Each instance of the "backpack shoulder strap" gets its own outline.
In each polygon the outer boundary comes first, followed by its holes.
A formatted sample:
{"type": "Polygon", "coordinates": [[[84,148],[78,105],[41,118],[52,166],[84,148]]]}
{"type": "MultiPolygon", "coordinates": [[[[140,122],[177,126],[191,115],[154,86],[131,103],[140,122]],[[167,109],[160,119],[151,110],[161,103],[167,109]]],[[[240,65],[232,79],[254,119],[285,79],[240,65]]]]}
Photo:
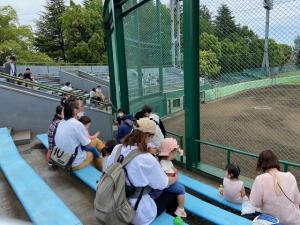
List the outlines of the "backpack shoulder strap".
{"type": "Polygon", "coordinates": [[[116,145],[117,150],[115,151],[117,151],[114,159],[114,163],[116,163],[120,157],[121,155],[122,146],[124,145],[120,144],[117,146],[116,145]]]}
{"type": "Polygon", "coordinates": [[[136,150],[132,150],[124,159],[122,163],[122,167],[124,167],[132,160],[137,156],[141,154],[144,154],[138,149],[134,149],[136,150]]]}

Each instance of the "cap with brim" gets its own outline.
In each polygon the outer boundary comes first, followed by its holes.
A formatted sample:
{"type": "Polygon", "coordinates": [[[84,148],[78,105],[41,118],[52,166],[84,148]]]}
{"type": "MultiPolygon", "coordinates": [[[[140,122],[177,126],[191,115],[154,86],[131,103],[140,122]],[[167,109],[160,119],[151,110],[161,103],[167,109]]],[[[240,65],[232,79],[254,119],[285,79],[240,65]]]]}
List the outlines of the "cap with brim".
{"type": "Polygon", "coordinates": [[[137,124],[139,125],[134,127],[135,130],[139,130],[145,133],[149,133],[154,135],[155,133],[156,127],[154,122],[148,118],[142,118],[138,120],[137,119],[137,124]]]}

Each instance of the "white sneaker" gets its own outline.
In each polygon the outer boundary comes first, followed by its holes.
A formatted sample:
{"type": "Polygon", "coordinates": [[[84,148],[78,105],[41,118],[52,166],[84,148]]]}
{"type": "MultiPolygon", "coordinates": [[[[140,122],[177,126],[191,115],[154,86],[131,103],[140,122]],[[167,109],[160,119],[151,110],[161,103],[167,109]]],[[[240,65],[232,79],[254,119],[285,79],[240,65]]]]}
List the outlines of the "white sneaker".
{"type": "Polygon", "coordinates": [[[176,212],[175,210],[174,214],[183,218],[187,217],[187,215],[184,209],[184,208],[177,207],[176,212]]]}

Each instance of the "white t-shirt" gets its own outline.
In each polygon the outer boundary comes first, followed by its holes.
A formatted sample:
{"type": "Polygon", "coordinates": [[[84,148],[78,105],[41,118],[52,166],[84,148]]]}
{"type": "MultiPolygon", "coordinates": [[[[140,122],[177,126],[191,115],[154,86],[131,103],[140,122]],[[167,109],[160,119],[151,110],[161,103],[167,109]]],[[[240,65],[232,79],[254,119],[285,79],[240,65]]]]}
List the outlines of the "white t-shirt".
{"type": "Polygon", "coordinates": [[[70,86],[66,86],[66,85],[62,87],[61,90],[66,91],[71,91],[74,89],[70,86]]]}
{"type": "Polygon", "coordinates": [[[84,146],[88,145],[91,141],[89,137],[86,129],[83,124],[74,118],[72,118],[68,120],[63,120],[59,123],[55,136],[55,142],[57,147],[62,150],[69,153],[74,153],[77,146],[79,146],[77,155],[75,159],[72,164],[73,167],[76,166],[80,165],[86,158],[86,152],[81,149],[80,145],[84,146]]]}
{"type": "Polygon", "coordinates": [[[89,95],[91,99],[92,98],[96,96],[96,92],[92,91],[91,90],[89,95]]]}
{"type": "Polygon", "coordinates": [[[163,171],[166,173],[175,173],[174,169],[174,165],[173,165],[172,161],[168,160],[161,160],[160,163],[161,166],[163,171]]]}
{"type": "MultiPolygon", "coordinates": [[[[129,162],[126,167],[128,174],[130,180],[134,186],[141,187],[149,185],[154,189],[164,190],[168,185],[168,179],[167,175],[163,171],[159,163],[150,153],[145,153],[140,155],[139,155],[129,162]]],[[[153,199],[148,194],[143,196],[140,202],[134,218],[132,222],[135,225],[146,225],[150,224],[156,218],[157,212],[157,208],[155,203],[153,199]]],[[[121,154],[125,157],[133,150],[137,148],[136,146],[122,146],[121,154]]],[[[107,160],[106,165],[109,166],[113,164],[118,144],[114,149],[112,153],[107,160]]],[[[132,206],[136,203],[136,199],[128,199],[132,206]]]]}
{"type": "Polygon", "coordinates": [[[154,136],[152,137],[150,142],[158,148],[159,148],[161,143],[164,139],[164,137],[159,126],[156,123],[156,127],[154,136]]]}

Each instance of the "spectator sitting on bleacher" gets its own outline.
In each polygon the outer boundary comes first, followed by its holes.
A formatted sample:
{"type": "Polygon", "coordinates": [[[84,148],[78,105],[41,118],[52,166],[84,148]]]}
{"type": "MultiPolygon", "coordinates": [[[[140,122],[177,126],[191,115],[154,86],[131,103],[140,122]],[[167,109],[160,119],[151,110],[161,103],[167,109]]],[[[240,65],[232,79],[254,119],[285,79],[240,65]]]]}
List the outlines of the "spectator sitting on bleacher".
{"type": "Polygon", "coordinates": [[[91,146],[91,141],[85,128],[83,124],[77,120],[78,115],[81,111],[80,106],[80,101],[74,101],[66,100],[64,107],[64,119],[58,125],[55,137],[55,142],[57,147],[62,150],[68,153],[73,154],[75,153],[75,149],[78,148],[78,152],[72,164],[72,170],[78,170],[85,167],[94,161],[95,166],[100,170],[102,169],[102,160],[98,158],[99,159],[94,159],[93,154],[89,152],[84,151],[80,146],[91,146]]]}
{"type": "Polygon", "coordinates": [[[90,92],[89,95],[90,99],[101,102],[102,100],[102,98],[97,94],[96,89],[97,88],[93,88],[90,92]]]}
{"type": "MultiPolygon", "coordinates": [[[[147,118],[137,120],[135,129],[127,136],[125,138],[121,147],[121,154],[124,158],[132,151],[138,149],[143,153],[137,156],[125,166],[127,173],[126,185],[137,187],[148,187],[155,189],[164,190],[167,186],[176,183],[177,177],[169,177],[163,172],[159,163],[148,151],[147,144],[150,138],[154,135],[155,129],[155,123],[147,118]]],[[[150,197],[148,192],[145,192],[142,197],[135,213],[134,219],[131,223],[135,225],[142,225],[149,224],[158,216],[167,209],[169,212],[173,213],[177,206],[176,197],[173,193],[163,192],[158,198],[154,200],[150,197]]],[[[107,161],[107,167],[111,166],[114,162],[117,151],[121,145],[117,145],[110,156],[107,161]]],[[[129,201],[132,206],[134,206],[137,198],[129,197],[129,201]]]]}
{"type": "Polygon", "coordinates": [[[46,156],[46,160],[47,160],[49,165],[52,166],[52,164],[49,160],[53,149],[55,145],[55,141],[54,139],[55,135],[58,125],[63,118],[64,118],[63,113],[63,107],[60,105],[56,107],[56,112],[50,125],[48,129],[48,140],[49,148],[46,156]]]}
{"type": "Polygon", "coordinates": [[[106,99],[103,93],[102,92],[101,87],[99,84],[96,89],[96,97],[100,99],[101,102],[105,102],[105,98],[106,99]]]}
{"type": "Polygon", "coordinates": [[[100,133],[98,130],[94,135],[90,135],[89,132],[89,130],[91,126],[91,121],[90,117],[86,116],[81,116],[83,117],[79,118],[79,121],[84,125],[91,140],[91,145],[96,148],[98,152],[101,152],[102,150],[105,146],[103,142],[98,138],[100,134],[100,133]]]}
{"type": "Polygon", "coordinates": [[[280,167],[277,156],[270,150],[266,150],[260,153],[257,163],[257,171],[262,171],[263,173],[255,178],[251,191],[250,196],[250,200],[252,204],[256,207],[260,208],[262,213],[269,214],[278,218],[281,224],[288,225],[300,225],[300,211],[299,207],[300,201],[300,195],[296,180],[294,176],[289,172],[281,172],[280,167]]]}
{"type": "MultiPolygon", "coordinates": [[[[26,68],[26,70],[23,74],[23,79],[31,82],[35,82],[35,80],[30,69],[31,68],[26,68]]],[[[27,86],[29,85],[25,83],[26,88],[27,86]]]]}
{"type": "MultiPolygon", "coordinates": [[[[177,170],[174,166],[172,162],[176,157],[177,153],[178,153],[183,156],[183,151],[179,146],[177,142],[174,138],[166,138],[161,142],[160,149],[159,157],[160,161],[160,164],[164,172],[170,177],[177,177],[177,170]]],[[[184,209],[185,195],[185,186],[177,181],[164,190],[164,191],[173,193],[177,195],[177,200],[178,206],[174,214],[181,217],[186,217],[187,215],[184,209]]]]}
{"type": "Polygon", "coordinates": [[[158,115],[153,113],[152,114],[152,109],[150,106],[146,105],[145,105],[142,110],[143,111],[138,113],[137,112],[136,117],[148,117],[149,119],[154,121],[156,125],[156,130],[155,134],[151,140],[151,143],[155,145],[158,148],[163,140],[165,136],[162,131],[162,128],[164,131],[164,128],[161,121],[160,120],[158,115]],[[161,124],[163,128],[160,127],[160,123],[161,124]]]}
{"type": "Polygon", "coordinates": [[[134,117],[131,115],[128,115],[121,117],[119,123],[117,134],[117,141],[118,143],[122,143],[123,139],[129,134],[131,133],[133,129],[133,125],[134,117]]]}
{"type": "Polygon", "coordinates": [[[163,137],[166,137],[166,131],[164,126],[158,115],[152,112],[152,108],[148,105],[144,105],[142,109],[142,111],[144,115],[144,117],[147,117],[151,119],[158,125],[160,129],[162,134],[163,134],[163,137]]]}
{"type": "Polygon", "coordinates": [[[117,144],[118,143],[114,140],[110,140],[106,142],[105,146],[102,150],[103,162],[103,171],[105,171],[107,167],[106,164],[107,166],[107,160],[108,158],[111,154],[114,148],[117,144]]]}
{"type": "Polygon", "coordinates": [[[227,170],[225,176],[223,180],[223,189],[220,189],[220,194],[224,195],[225,198],[230,201],[236,203],[241,203],[248,200],[248,198],[246,194],[243,181],[239,180],[240,170],[239,166],[235,164],[230,164],[227,166],[227,170]]]}
{"type": "Polygon", "coordinates": [[[65,85],[60,89],[67,92],[71,92],[73,90],[72,86],[70,82],[66,82],[65,85]]]}

